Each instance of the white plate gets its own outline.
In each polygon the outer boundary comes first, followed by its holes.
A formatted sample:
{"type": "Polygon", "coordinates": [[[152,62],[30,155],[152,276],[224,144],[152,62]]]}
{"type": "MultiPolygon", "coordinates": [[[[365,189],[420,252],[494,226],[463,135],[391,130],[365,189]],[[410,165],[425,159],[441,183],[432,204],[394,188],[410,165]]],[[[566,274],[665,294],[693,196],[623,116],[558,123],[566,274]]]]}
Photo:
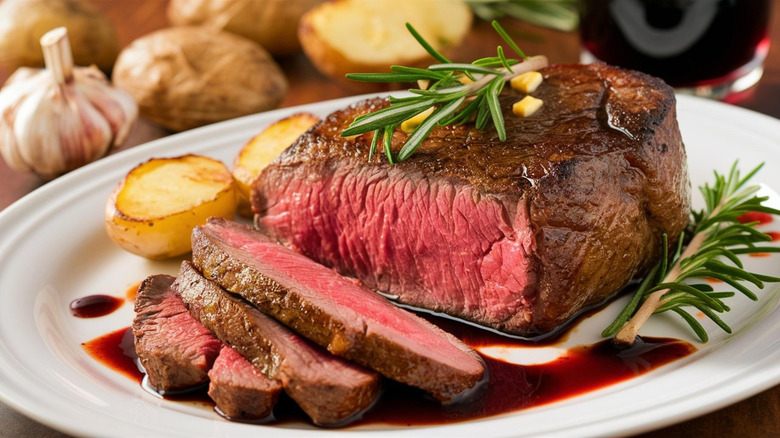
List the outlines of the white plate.
{"type": "MultiPolygon", "coordinates": [[[[119,294],[151,273],[175,273],[179,262],[150,262],[117,249],[103,229],[103,207],[112,187],[135,165],[152,156],[173,156],[190,152],[206,154],[230,163],[238,148],[268,124],[301,109],[323,115],[354,100],[349,98],[242,118],[165,138],[112,156],[60,178],[17,202],[0,214],[0,396],[10,406],[47,425],[75,435],[257,436],[270,432],[277,436],[299,436],[341,434],[346,431],[315,429],[306,425],[262,426],[228,422],[202,406],[160,400],[143,391],[137,383],[95,361],[82,350],[81,343],[131,324],[133,307],[128,304],[106,317],[79,320],[69,314],[68,304],[73,299],[93,294],[119,294]]],[[[725,318],[735,330],[730,337],[708,325],[713,339],[692,355],[634,379],[561,402],[491,418],[443,426],[411,428],[349,428],[350,435],[421,436],[475,436],[604,435],[636,433],[687,419],[735,402],[780,383],[780,313],[777,309],[779,289],[769,286],[758,304],[739,296],[729,302],[733,309],[725,318]]],[[[724,173],[737,157],[745,171],[764,160],[767,164],[755,180],[763,183],[775,206],[779,206],[780,174],[780,121],[759,114],[714,102],[680,96],[678,106],[680,127],[688,149],[690,173],[695,187],[710,180],[714,168],[724,173]]],[[[598,333],[619,310],[622,300],[578,325],[567,344],[592,343],[599,340],[598,333]]],[[[696,343],[677,319],[660,317],[649,324],[643,334],[682,338],[696,343]]],[[[749,267],[763,273],[780,274],[776,257],[746,259],[749,267]]]]}

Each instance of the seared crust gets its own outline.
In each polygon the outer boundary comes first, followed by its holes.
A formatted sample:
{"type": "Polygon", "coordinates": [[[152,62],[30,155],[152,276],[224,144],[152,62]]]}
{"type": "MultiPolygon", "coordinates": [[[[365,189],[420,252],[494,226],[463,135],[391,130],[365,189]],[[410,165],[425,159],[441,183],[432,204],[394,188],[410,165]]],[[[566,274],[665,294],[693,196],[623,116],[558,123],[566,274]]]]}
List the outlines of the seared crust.
{"type": "MultiPolygon", "coordinates": [[[[583,65],[555,65],[542,70],[545,80],[533,95],[545,101],[540,111],[527,118],[514,117],[509,107],[523,95],[509,89],[502,96],[508,140],[500,143],[494,130],[476,131],[472,125],[437,127],[412,158],[391,168],[382,155],[367,163],[371,134],[344,139],[339,135],[356,116],[388,105],[384,99],[367,100],[334,113],[306,133],[257,179],[252,201],[260,225],[288,183],[276,181],[296,172],[313,182],[337,169],[354,168],[357,173],[367,168],[382,168],[388,175],[402,173],[410,180],[443,181],[458,187],[471,186],[481,199],[492,199],[503,207],[509,223],[526,209],[535,243],[527,273],[534,281],[522,291],[522,302],[512,315],[493,320],[468,308],[440,303],[434,306],[419,299],[425,293],[408,293],[402,279],[382,279],[375,283],[334,259],[326,259],[282,229],[267,230],[286,242],[346,274],[356,275],[369,286],[399,296],[398,301],[442,311],[515,334],[530,336],[551,332],[582,309],[607,299],[636,276],[644,274],[660,253],[661,233],[667,233],[672,243],[688,223],[690,190],[684,146],[677,125],[673,90],[660,80],[646,75],[601,64],[583,65]]],[[[398,130],[393,136],[393,150],[397,152],[408,136],[398,130]]]]}

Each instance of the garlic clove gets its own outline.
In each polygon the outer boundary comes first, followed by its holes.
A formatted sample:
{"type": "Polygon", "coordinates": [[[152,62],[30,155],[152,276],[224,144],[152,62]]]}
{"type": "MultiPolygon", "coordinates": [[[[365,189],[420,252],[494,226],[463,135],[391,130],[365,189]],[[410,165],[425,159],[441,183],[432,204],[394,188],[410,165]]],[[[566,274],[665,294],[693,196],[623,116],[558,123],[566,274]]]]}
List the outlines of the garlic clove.
{"type": "Polygon", "coordinates": [[[13,128],[13,117],[9,118],[4,116],[0,118],[0,154],[5,160],[9,167],[21,172],[33,172],[33,169],[28,165],[21,155],[13,128]]]}
{"type": "Polygon", "coordinates": [[[19,107],[13,127],[19,149],[19,153],[25,164],[38,174],[46,178],[52,178],[75,169],[101,157],[108,151],[112,137],[111,128],[98,111],[82,96],[70,87],[53,87],[42,89],[30,95],[19,107]]]}
{"type": "Polygon", "coordinates": [[[95,67],[77,69],[74,73],[76,78],[75,85],[93,105],[101,112],[111,127],[114,137],[111,147],[119,146],[124,142],[131,129],[133,121],[138,117],[138,107],[133,97],[123,90],[111,87],[103,74],[95,67]]]}

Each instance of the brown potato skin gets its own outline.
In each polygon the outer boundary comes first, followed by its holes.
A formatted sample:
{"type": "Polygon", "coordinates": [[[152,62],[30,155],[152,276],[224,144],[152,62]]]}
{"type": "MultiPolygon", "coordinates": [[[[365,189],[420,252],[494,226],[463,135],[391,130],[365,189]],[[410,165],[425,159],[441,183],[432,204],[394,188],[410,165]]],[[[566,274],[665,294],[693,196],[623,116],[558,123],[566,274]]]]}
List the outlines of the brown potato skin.
{"type": "Polygon", "coordinates": [[[120,49],[119,41],[113,24],[84,0],[3,0],[0,4],[0,65],[11,72],[21,66],[34,67],[44,67],[44,60],[39,39],[48,31],[59,26],[67,27],[75,64],[79,66],[95,65],[106,74],[110,74],[120,49]]]}
{"type": "Polygon", "coordinates": [[[285,56],[294,54],[300,51],[301,47],[297,34],[298,23],[304,13],[325,0],[219,0],[215,1],[205,0],[171,0],[166,13],[171,23],[178,26],[187,25],[201,25],[226,31],[251,39],[259,44],[274,56],[285,56]]]}
{"type": "Polygon", "coordinates": [[[276,108],[287,92],[288,84],[283,72],[268,52],[255,42],[227,32],[213,31],[203,27],[188,26],[163,29],[137,39],[121,52],[115,66],[113,79],[115,84],[129,92],[138,102],[140,115],[173,131],[181,131],[216,122],[276,108]]]}

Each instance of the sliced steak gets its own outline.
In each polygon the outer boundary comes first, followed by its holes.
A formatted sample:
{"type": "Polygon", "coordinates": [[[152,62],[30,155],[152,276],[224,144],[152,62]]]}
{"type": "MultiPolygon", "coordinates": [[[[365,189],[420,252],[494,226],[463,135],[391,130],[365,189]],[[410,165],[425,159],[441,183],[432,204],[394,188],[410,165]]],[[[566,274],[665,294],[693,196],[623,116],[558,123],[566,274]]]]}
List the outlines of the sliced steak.
{"type": "MultiPolygon", "coordinates": [[[[600,64],[551,66],[542,71],[545,81],[533,94],[545,102],[539,111],[528,117],[514,117],[510,106],[523,96],[507,87],[501,98],[508,140],[500,142],[494,130],[478,131],[472,125],[437,127],[409,160],[391,166],[381,153],[368,162],[371,134],[342,139],[339,134],[358,116],[388,105],[385,99],[371,99],[335,112],[307,132],[261,173],[254,185],[252,203],[258,228],[315,260],[357,279],[368,287],[396,297],[402,303],[449,314],[513,334],[533,337],[551,332],[583,309],[616,293],[634,277],[643,275],[660,254],[662,232],[674,241],[688,222],[690,191],[685,152],[676,120],[675,100],[672,89],[657,78],[600,64]]],[[[392,149],[396,154],[408,135],[398,130],[393,134],[392,149]]]]}
{"type": "Polygon", "coordinates": [[[282,246],[249,227],[219,218],[211,218],[206,225],[196,228],[193,233],[193,262],[207,278],[212,279],[226,289],[242,296],[260,309],[337,355],[342,356],[378,371],[390,378],[425,390],[443,402],[451,401],[468,392],[484,379],[485,369],[477,354],[453,336],[411,313],[393,305],[377,294],[292,250],[282,246]]]}
{"type": "Polygon", "coordinates": [[[218,355],[223,343],[189,314],[187,309],[171,287],[175,279],[167,275],[153,275],[144,280],[139,288],[135,301],[135,316],[132,327],[136,351],[150,384],[161,393],[187,389],[204,384],[208,381],[208,372],[218,355]]]}
{"type": "Polygon", "coordinates": [[[281,381],[285,391],[315,423],[323,425],[337,425],[353,420],[373,404],[379,393],[381,386],[380,378],[377,374],[332,355],[319,347],[308,342],[241,299],[230,295],[215,283],[205,278],[188,262],[184,262],[174,287],[179,293],[191,313],[223,341],[231,346],[267,376],[281,381]]]}
{"type": "Polygon", "coordinates": [[[242,356],[229,346],[224,345],[208,374],[210,380],[208,394],[216,404],[219,411],[229,419],[248,420],[262,420],[271,416],[275,404],[282,389],[282,385],[279,381],[268,378],[242,356]]]}

